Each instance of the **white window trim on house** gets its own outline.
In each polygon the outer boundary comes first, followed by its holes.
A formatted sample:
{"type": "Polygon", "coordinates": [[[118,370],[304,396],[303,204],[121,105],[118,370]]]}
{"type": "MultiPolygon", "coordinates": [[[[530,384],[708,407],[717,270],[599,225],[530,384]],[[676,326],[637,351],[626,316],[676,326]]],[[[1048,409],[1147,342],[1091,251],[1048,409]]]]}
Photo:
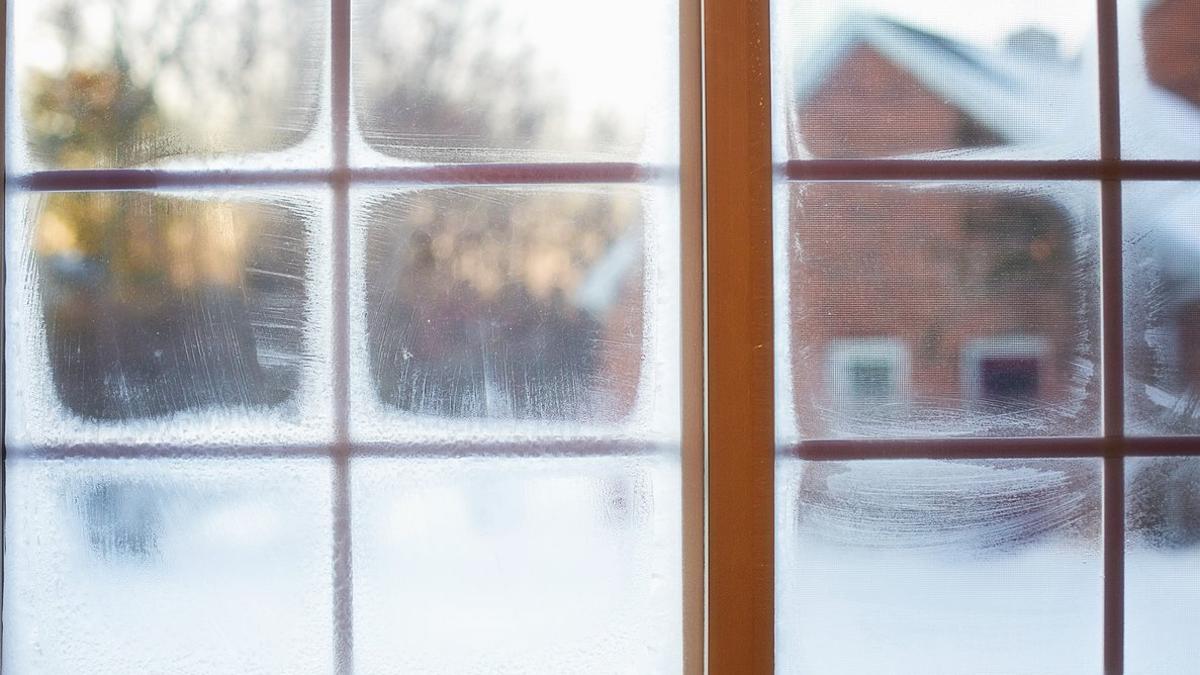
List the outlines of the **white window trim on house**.
{"type": "Polygon", "coordinates": [[[1038,361],[1039,389],[1044,386],[1044,378],[1049,362],[1050,349],[1048,339],[1039,336],[1021,335],[1009,335],[969,340],[962,350],[961,391],[970,401],[977,403],[984,401],[982,378],[982,364],[989,359],[1023,359],[1034,358],[1038,361]]]}
{"type": "Polygon", "coordinates": [[[910,399],[911,369],[909,365],[908,349],[901,339],[887,337],[833,340],[830,344],[827,360],[827,380],[830,399],[843,407],[855,407],[863,405],[901,404],[910,399]],[[853,391],[849,370],[855,362],[868,359],[874,360],[885,359],[891,367],[895,385],[891,396],[881,398],[859,399],[853,391]]]}
{"type": "MultiPolygon", "coordinates": [[[[329,371],[323,379],[329,398],[328,438],[302,442],[286,438],[264,443],[259,433],[213,445],[206,436],[118,432],[89,442],[54,443],[37,436],[51,429],[33,429],[34,437],[23,444],[4,443],[6,461],[21,454],[30,461],[111,458],[150,461],[199,453],[206,457],[322,457],[331,460],[333,557],[332,648],[335,674],[354,673],[354,631],[350,462],[370,456],[401,458],[460,456],[467,446],[474,455],[499,458],[517,457],[530,447],[546,449],[545,457],[620,457],[678,448],[679,505],[681,513],[680,662],[684,673],[700,672],[704,657],[704,374],[702,244],[703,207],[701,2],[678,0],[678,158],[663,164],[612,161],[476,163],[368,166],[350,156],[357,138],[352,106],[352,0],[325,0],[329,11],[323,129],[330,136],[331,156],[310,166],[238,168],[175,165],[12,172],[5,154],[6,232],[27,195],[74,191],[253,191],[270,187],[293,191],[322,191],[328,198],[326,244],[329,251],[329,371]],[[447,431],[442,423],[434,435],[415,433],[411,422],[404,429],[408,439],[366,438],[353,425],[351,399],[363,403],[351,380],[360,292],[351,266],[362,244],[352,221],[356,190],[393,188],[527,185],[549,190],[562,185],[620,185],[656,187],[666,196],[652,200],[656,215],[678,223],[678,227],[659,227],[647,237],[648,256],[663,252],[661,273],[650,279],[672,296],[645,311],[647,345],[655,348],[650,365],[674,380],[657,382],[655,396],[638,396],[667,419],[667,429],[647,424],[645,416],[610,425],[529,424],[524,430],[470,422],[447,431]]],[[[7,131],[20,130],[15,106],[5,107],[14,90],[0,97],[0,113],[7,131]]],[[[1,39],[6,59],[0,80],[11,84],[11,44],[1,39]]],[[[0,462],[0,504],[4,498],[4,464],[0,462]]],[[[12,19],[0,23],[1,37],[12,19]]],[[[21,141],[8,138],[8,149],[21,141]]],[[[648,270],[661,261],[651,257],[648,270]]]]}

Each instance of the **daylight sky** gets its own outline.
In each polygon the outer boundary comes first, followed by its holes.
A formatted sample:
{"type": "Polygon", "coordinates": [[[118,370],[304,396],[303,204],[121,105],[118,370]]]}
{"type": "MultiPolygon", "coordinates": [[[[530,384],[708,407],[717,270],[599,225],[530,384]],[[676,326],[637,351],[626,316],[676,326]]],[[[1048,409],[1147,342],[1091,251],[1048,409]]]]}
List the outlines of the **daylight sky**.
{"type": "MultiPolygon", "coordinates": [[[[499,31],[494,44],[516,48],[518,42],[532,42],[539,59],[559,74],[558,85],[564,88],[583,121],[592,109],[613,107],[635,116],[651,110],[661,115],[673,107],[667,92],[674,91],[678,23],[673,3],[662,0],[478,0],[481,5],[499,7],[506,18],[524,26],[523,31],[499,31]]],[[[850,11],[884,14],[925,29],[984,46],[996,45],[1011,31],[1037,25],[1057,35],[1065,53],[1075,53],[1094,33],[1094,0],[775,0],[776,35],[802,51],[808,46],[818,44],[837,19],[850,11]]],[[[17,45],[33,66],[51,70],[61,65],[62,49],[36,30],[30,32],[20,25],[30,18],[33,8],[52,4],[26,1],[17,5],[26,11],[17,13],[17,45]]],[[[103,34],[106,27],[102,11],[84,13],[85,28],[103,34]]],[[[402,13],[404,7],[434,0],[395,0],[395,8],[402,13]]],[[[136,5],[143,0],[110,0],[118,5],[136,5]]],[[[92,3],[97,11],[106,3],[92,3]]],[[[314,0],[287,0],[303,4],[314,0]]]]}

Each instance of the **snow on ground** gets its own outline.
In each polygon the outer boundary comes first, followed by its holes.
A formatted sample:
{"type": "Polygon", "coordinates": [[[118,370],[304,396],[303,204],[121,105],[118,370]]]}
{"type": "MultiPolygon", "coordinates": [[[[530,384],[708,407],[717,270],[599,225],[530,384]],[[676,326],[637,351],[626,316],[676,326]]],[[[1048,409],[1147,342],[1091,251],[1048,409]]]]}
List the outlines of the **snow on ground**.
{"type": "MultiPolygon", "coordinates": [[[[363,459],[352,470],[355,664],[359,673],[678,673],[680,668],[680,590],[678,461],[668,457],[363,459]]],[[[82,673],[320,673],[333,671],[331,481],[326,460],[18,460],[8,462],[4,672],[52,675],[82,673]]],[[[1102,560],[1097,537],[1049,533],[997,547],[971,537],[910,541],[917,533],[855,542],[826,536],[829,520],[804,521],[781,507],[777,543],[777,654],[780,674],[1061,674],[1102,672],[1102,560]]],[[[1135,543],[1127,557],[1129,674],[1190,673],[1200,661],[1200,549],[1154,549],[1135,543]]],[[[796,474],[784,463],[781,504],[796,492],[796,474]]],[[[967,466],[945,474],[979,480],[978,469],[967,466]]]]}
{"type": "Polygon", "coordinates": [[[944,675],[1101,673],[1102,647],[1102,565],[1098,549],[1043,542],[1017,550],[974,556],[942,552],[912,552],[826,545],[793,538],[777,551],[777,673],[848,673],[944,675]]]}
{"type": "MultiPolygon", "coordinates": [[[[679,468],[675,458],[358,459],[352,471],[355,664],[358,673],[676,673],[681,667],[679,468]]],[[[333,673],[331,478],[326,460],[191,460],[9,461],[3,672],[48,675],[333,673]]]]}
{"type": "Polygon", "coordinates": [[[318,673],[328,671],[332,653],[330,559],[332,540],[327,525],[332,508],[327,463],[313,460],[157,461],[8,461],[7,467],[3,672],[69,675],[224,673],[318,673]]]}
{"type": "Polygon", "coordinates": [[[1200,553],[1200,546],[1181,550],[1153,549],[1136,545],[1129,548],[1126,559],[1126,675],[1157,675],[1200,672],[1200,553]]]}

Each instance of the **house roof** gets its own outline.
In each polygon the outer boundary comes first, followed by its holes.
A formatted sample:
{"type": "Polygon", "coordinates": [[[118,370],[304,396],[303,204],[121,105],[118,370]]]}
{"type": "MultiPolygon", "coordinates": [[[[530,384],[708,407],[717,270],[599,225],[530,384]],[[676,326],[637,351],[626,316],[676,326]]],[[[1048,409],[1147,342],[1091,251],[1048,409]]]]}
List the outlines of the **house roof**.
{"type": "MultiPolygon", "coordinates": [[[[957,150],[949,155],[958,158],[1030,158],[1030,146],[1036,146],[1035,157],[1095,157],[1098,135],[1098,98],[1094,39],[1073,59],[1002,47],[979,48],[880,16],[849,14],[838,23],[829,37],[807,59],[796,59],[793,95],[801,105],[825,84],[829,76],[852,50],[866,45],[917,79],[923,86],[1006,140],[1006,146],[957,150]]],[[[1140,30],[1124,30],[1120,47],[1123,130],[1123,147],[1126,157],[1154,159],[1200,159],[1200,108],[1151,82],[1146,72],[1140,30]]],[[[1175,276],[1187,298],[1200,298],[1200,191],[1194,183],[1141,184],[1125,193],[1126,230],[1153,229],[1157,243],[1155,251],[1164,273],[1175,276]]],[[[1083,223],[1099,218],[1088,195],[1094,195],[1094,185],[1071,183],[1059,185],[1047,193],[1083,223]]],[[[1132,3],[1122,3],[1122,26],[1136,26],[1144,8],[1132,3]]]]}
{"type": "MultiPolygon", "coordinates": [[[[811,54],[795,63],[793,97],[801,104],[820,89],[849,53],[865,44],[912,75],[927,88],[1009,142],[1000,148],[966,149],[952,153],[956,158],[1030,158],[1029,146],[1037,146],[1037,156],[1094,157],[1099,132],[1096,113],[1098,97],[1094,62],[1086,58],[1048,58],[1008,48],[979,48],[881,16],[854,14],[846,15],[811,54]]],[[[1122,47],[1122,93],[1125,119],[1139,121],[1125,129],[1124,146],[1138,154],[1159,159],[1195,159],[1200,157],[1200,110],[1184,99],[1153,84],[1145,74],[1138,31],[1125,31],[1122,47]]],[[[1164,272],[1178,277],[1186,297],[1200,298],[1200,192],[1194,184],[1165,183],[1139,184],[1124,200],[1128,231],[1153,227],[1158,243],[1154,251],[1164,272]]],[[[629,267],[637,263],[635,234],[630,233],[613,247],[586,277],[574,300],[577,305],[599,316],[614,304],[629,267]]],[[[1057,202],[1075,222],[1095,222],[1099,216],[1093,184],[1070,182],[1037,192],[1057,202]]],[[[990,190],[1011,189],[1028,195],[1029,185],[987,185],[990,190]]],[[[1095,55],[1094,42],[1080,52],[1095,55]]]]}
{"type": "MultiPolygon", "coordinates": [[[[1008,148],[987,148],[986,157],[1028,156],[1022,145],[1037,145],[1042,156],[1081,157],[1094,156],[1098,135],[1098,93],[1094,37],[1076,56],[1048,55],[1010,47],[985,48],[965,43],[882,16],[850,12],[837,22],[831,32],[808,57],[795,60],[792,96],[801,103],[816,93],[852,50],[865,45],[912,75],[921,85],[1004,139],[1008,148]]],[[[1134,155],[1159,159],[1194,159],[1200,156],[1200,108],[1149,81],[1144,65],[1140,30],[1122,31],[1121,58],[1122,107],[1127,123],[1124,146],[1134,155]]],[[[1124,3],[1122,25],[1136,27],[1142,8],[1124,3]]],[[[976,153],[980,150],[961,150],[953,155],[976,153]]]]}
{"type": "Polygon", "coordinates": [[[973,46],[881,16],[849,14],[839,22],[829,37],[808,58],[796,60],[793,95],[800,103],[817,92],[847,55],[860,46],[869,47],[916,78],[928,90],[959,109],[1012,144],[1037,143],[1043,147],[1047,138],[1059,139],[1064,128],[1096,138],[1095,78],[1080,77],[1080,59],[1042,58],[1014,49],[987,49],[973,46]]]}

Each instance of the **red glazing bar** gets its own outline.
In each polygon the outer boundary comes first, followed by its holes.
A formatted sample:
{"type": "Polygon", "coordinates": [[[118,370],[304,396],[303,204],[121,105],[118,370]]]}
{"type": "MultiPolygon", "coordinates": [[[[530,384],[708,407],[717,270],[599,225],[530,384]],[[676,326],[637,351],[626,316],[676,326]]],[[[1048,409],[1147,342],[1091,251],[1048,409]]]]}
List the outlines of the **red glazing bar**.
{"type": "Polygon", "coordinates": [[[676,177],[677,168],[631,163],[597,162],[593,163],[471,164],[298,170],[284,169],[241,170],[103,169],[45,171],[9,177],[8,184],[15,188],[28,191],[78,191],[245,188],[339,183],[362,184],[540,184],[633,183],[676,177]]]}
{"type": "Polygon", "coordinates": [[[349,238],[350,220],[349,177],[347,171],[349,164],[352,0],[331,0],[330,35],[331,64],[330,83],[331,135],[333,170],[330,177],[333,190],[332,273],[332,327],[331,354],[333,363],[332,402],[334,409],[334,443],[332,449],[332,493],[334,665],[337,675],[351,675],[354,671],[353,584],[352,547],[352,509],[349,416],[350,345],[349,340],[349,238]]]}
{"type": "MultiPolygon", "coordinates": [[[[780,448],[780,456],[812,461],[840,461],[894,459],[968,459],[1105,458],[1111,453],[1109,441],[1103,438],[952,438],[930,439],[845,439],[805,441],[780,448]]],[[[1123,440],[1124,454],[1128,456],[1200,456],[1200,437],[1154,437],[1150,438],[1130,438],[1123,440]]]]}
{"type": "Polygon", "coordinates": [[[1158,456],[1162,457],[1171,456],[1200,456],[1200,436],[1179,436],[1175,437],[1148,437],[1144,438],[1132,437],[1124,438],[1122,444],[1124,456],[1158,456]]]}
{"type": "Polygon", "coordinates": [[[634,163],[598,162],[594,163],[500,163],[420,166],[385,168],[365,168],[352,170],[353,182],[376,183],[516,184],[634,183],[674,176],[676,172],[670,169],[634,163]]]}
{"type": "MultiPolygon", "coordinates": [[[[1101,197],[1102,328],[1104,436],[1107,442],[1103,476],[1104,606],[1104,668],[1107,675],[1118,675],[1124,671],[1124,446],[1124,374],[1122,188],[1121,180],[1141,177],[1123,172],[1102,176],[1101,197]]],[[[1097,37],[1099,86],[1100,152],[1102,161],[1121,167],[1121,128],[1118,0],[1097,0],[1097,37]]]]}
{"type": "Polygon", "coordinates": [[[88,191],[147,190],[169,188],[217,189],[224,188],[316,184],[329,183],[333,172],[326,170],[266,170],[256,171],[234,170],[190,170],[180,171],[160,169],[91,169],[45,171],[9,177],[8,184],[15,188],[28,191],[88,191]]]}
{"type": "MultiPolygon", "coordinates": [[[[677,451],[677,445],[626,439],[602,439],[493,441],[471,438],[467,440],[411,443],[359,442],[353,444],[351,457],[428,458],[488,457],[497,459],[538,457],[561,458],[627,457],[650,456],[677,451]]],[[[56,447],[19,448],[10,446],[7,450],[10,459],[24,461],[76,459],[195,459],[200,460],[250,458],[329,458],[329,445],[264,445],[194,446],[155,444],[78,444],[56,447]]]]}
{"type": "MultiPolygon", "coordinates": [[[[847,438],[843,440],[805,441],[779,448],[780,456],[811,461],[837,461],[895,459],[987,459],[1102,458],[1109,453],[1109,442],[1099,437],[1089,438],[902,438],[896,441],[879,438],[847,438]]],[[[574,440],[514,441],[480,441],[477,436],[460,441],[408,442],[395,443],[377,442],[355,443],[351,454],[357,458],[376,455],[380,458],[438,458],[442,456],[486,456],[490,458],[527,458],[531,456],[553,456],[557,458],[594,458],[598,456],[642,456],[674,451],[672,445],[622,438],[578,438],[574,440]]],[[[170,444],[142,444],[84,443],[61,447],[7,448],[12,459],[44,460],[67,459],[231,459],[246,456],[250,458],[300,458],[329,456],[329,446],[174,446],[170,444]]],[[[1123,443],[1125,454],[1131,456],[1200,456],[1200,436],[1129,438],[1123,443]]]]}
{"type": "Polygon", "coordinates": [[[1048,160],[958,160],[885,159],[881,160],[790,160],[781,168],[788,181],[957,181],[1106,180],[1179,180],[1200,179],[1200,161],[1121,161],[1116,159],[1055,161],[1048,160]]]}
{"type": "MultiPolygon", "coordinates": [[[[1108,442],[1101,438],[1044,438],[1023,438],[857,439],[812,440],[780,447],[779,456],[812,461],[846,461],[890,459],[945,459],[1104,458],[1108,452],[1108,442]]],[[[620,439],[601,439],[501,441],[472,439],[465,441],[423,442],[415,443],[358,442],[352,446],[352,457],[432,458],[443,457],[547,457],[570,458],[645,456],[674,451],[674,447],[655,442],[620,439]]],[[[103,459],[185,459],[282,458],[329,457],[329,445],[218,446],[146,444],[73,444],[32,448],[8,447],[9,457],[15,460],[103,459]]],[[[1125,456],[1167,456],[1200,457],[1200,437],[1166,437],[1126,438],[1123,445],[1125,456]]]]}
{"type": "Polygon", "coordinates": [[[805,441],[779,448],[781,456],[813,461],[883,460],[892,459],[992,459],[1105,457],[1105,440],[1100,438],[941,438],[937,439],[845,439],[805,441]]]}

